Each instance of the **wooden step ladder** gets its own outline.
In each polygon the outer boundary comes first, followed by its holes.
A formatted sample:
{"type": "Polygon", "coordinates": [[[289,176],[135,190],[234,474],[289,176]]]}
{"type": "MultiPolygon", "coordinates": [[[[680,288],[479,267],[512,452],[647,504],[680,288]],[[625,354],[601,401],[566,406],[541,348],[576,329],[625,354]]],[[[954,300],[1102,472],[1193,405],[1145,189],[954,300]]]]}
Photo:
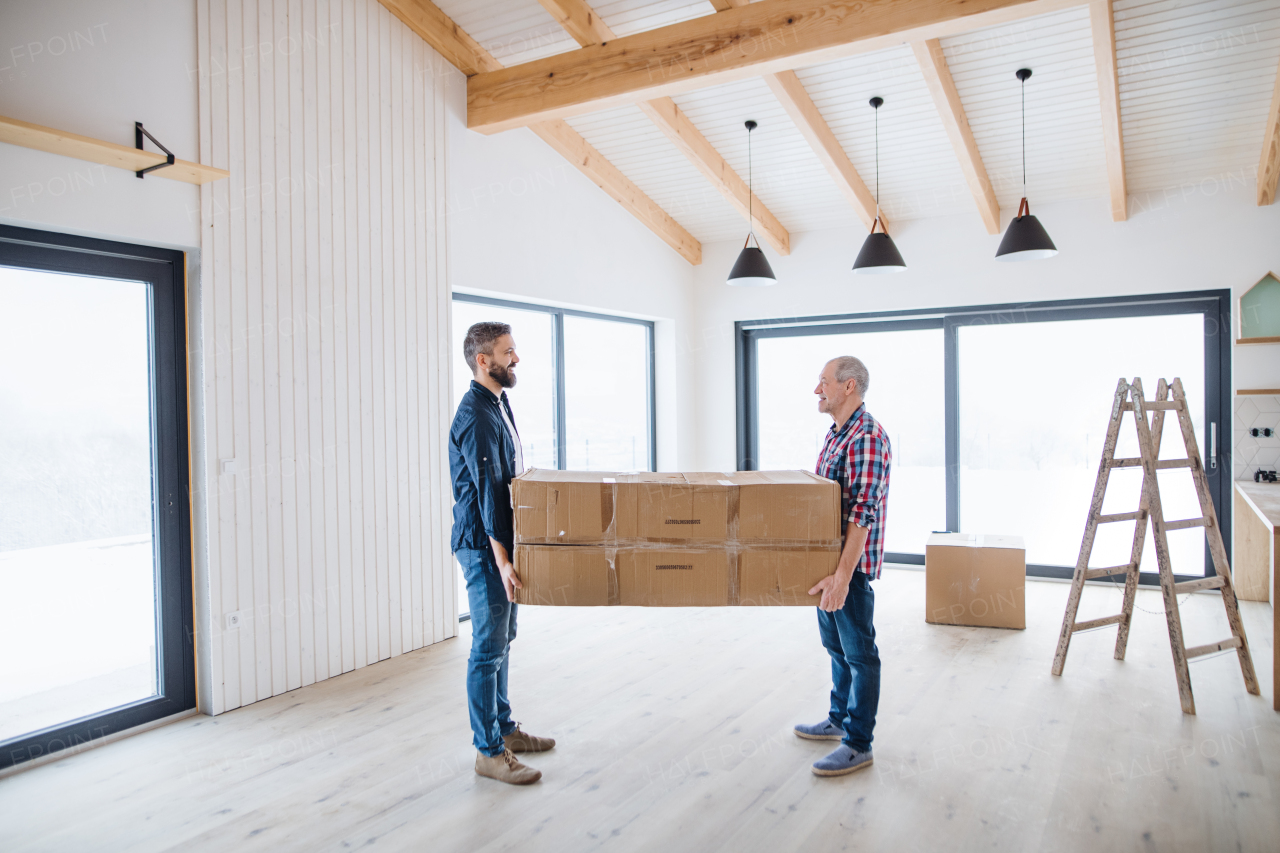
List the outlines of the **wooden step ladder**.
{"type": "Polygon", "coordinates": [[[1145,401],[1140,378],[1130,383],[1121,378],[1117,386],[1096,483],[1052,669],[1053,676],[1062,675],[1072,633],[1113,624],[1119,625],[1114,659],[1124,659],[1137,588],[1148,519],[1152,525],[1161,588],[1182,709],[1185,714],[1196,714],[1187,661],[1192,658],[1235,647],[1248,693],[1256,695],[1260,692],[1230,576],[1230,568],[1180,379],[1175,378],[1170,386],[1161,378],[1154,401],[1145,401]],[[1210,589],[1220,590],[1232,636],[1222,641],[1189,648],[1184,646],[1177,594],[1210,589]],[[1167,531],[1204,527],[1216,575],[1189,581],[1175,582],[1168,549],[1167,531]],[[1200,518],[1165,521],[1156,471],[1174,468],[1190,468],[1201,511],[1200,518]],[[1120,574],[1125,576],[1122,612],[1116,615],[1079,622],[1075,621],[1085,581],[1120,574]],[[1119,566],[1088,568],[1098,525],[1131,520],[1136,522],[1129,563],[1119,566]],[[1144,475],[1138,511],[1105,515],[1102,509],[1111,469],[1141,466],[1144,475]],[[1176,412],[1186,450],[1186,459],[1159,460],[1166,411],[1176,412]],[[1134,412],[1140,456],[1136,458],[1115,458],[1115,449],[1125,411],[1134,412]]]}

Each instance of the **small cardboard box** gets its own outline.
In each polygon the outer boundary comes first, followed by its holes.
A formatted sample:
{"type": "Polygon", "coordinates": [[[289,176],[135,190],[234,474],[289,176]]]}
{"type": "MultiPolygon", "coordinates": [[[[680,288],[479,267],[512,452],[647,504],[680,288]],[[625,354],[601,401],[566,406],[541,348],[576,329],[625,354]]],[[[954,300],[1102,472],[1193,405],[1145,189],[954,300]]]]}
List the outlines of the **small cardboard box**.
{"type": "Polygon", "coordinates": [[[951,533],[934,533],[926,542],[926,623],[1025,629],[1025,547],[1021,537],[951,533]]]}
{"type": "Polygon", "coordinates": [[[834,571],[840,553],[839,485],[805,471],[715,473],[639,473],[577,472],[530,469],[511,483],[515,517],[516,569],[524,586],[516,592],[518,603],[570,606],[614,605],[661,606],[816,605],[820,597],[807,595],[809,588],[834,571]]]}

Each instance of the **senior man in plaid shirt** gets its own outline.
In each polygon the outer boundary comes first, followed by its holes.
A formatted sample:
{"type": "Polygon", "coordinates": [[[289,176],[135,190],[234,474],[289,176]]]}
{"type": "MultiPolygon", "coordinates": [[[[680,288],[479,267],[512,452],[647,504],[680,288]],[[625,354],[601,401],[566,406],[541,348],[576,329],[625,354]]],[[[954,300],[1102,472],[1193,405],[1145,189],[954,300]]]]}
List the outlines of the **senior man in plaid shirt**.
{"type": "Polygon", "coordinates": [[[818,618],[821,641],[832,659],[832,686],[829,717],[820,723],[796,725],[795,734],[805,739],[843,741],[838,748],[812,765],[815,775],[840,776],[871,766],[873,759],[871,745],[879,697],[880,665],[873,623],[874,595],[869,581],[879,578],[883,552],[885,511],[892,454],[889,439],[880,424],[868,413],[863,403],[870,377],[864,363],[852,356],[843,356],[826,363],[816,388],[819,410],[834,419],[816,465],[816,473],[840,484],[843,543],[836,571],[809,591],[811,595],[821,593],[818,618]]]}

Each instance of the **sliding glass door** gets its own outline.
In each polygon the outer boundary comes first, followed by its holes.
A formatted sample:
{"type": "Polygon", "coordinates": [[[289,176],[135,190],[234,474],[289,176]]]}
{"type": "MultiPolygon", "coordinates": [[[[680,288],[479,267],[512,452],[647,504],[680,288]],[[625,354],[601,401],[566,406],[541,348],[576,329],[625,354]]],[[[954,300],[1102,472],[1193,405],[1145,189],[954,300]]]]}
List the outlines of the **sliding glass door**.
{"type": "MultiPolygon", "coordinates": [[[[1068,320],[995,325],[959,324],[959,502],[961,531],[1017,532],[1026,539],[1028,563],[1073,567],[1079,551],[1085,511],[1090,503],[1118,377],[1142,377],[1145,396],[1153,400],[1159,378],[1179,377],[1190,402],[1197,436],[1204,440],[1205,358],[1204,318],[1196,314],[1068,320]]],[[[1159,471],[1163,508],[1168,519],[1191,518],[1201,514],[1191,478],[1184,469],[1159,471]]],[[[1203,574],[1205,546],[1203,527],[1168,533],[1172,562],[1183,575],[1203,574]]],[[[1092,565],[1121,565],[1130,559],[1132,524],[1101,525],[1093,551],[1092,565]]],[[[1129,512],[1139,505],[1141,469],[1129,468],[1111,472],[1104,512],[1129,512]]],[[[1185,447],[1175,418],[1166,418],[1162,457],[1185,458],[1185,447]]],[[[1137,457],[1136,433],[1131,416],[1120,433],[1117,456],[1137,457]]],[[[1149,527],[1143,555],[1143,571],[1157,571],[1149,527]]]]}
{"type": "Polygon", "coordinates": [[[183,325],[182,255],[5,227],[0,230],[0,598],[6,605],[0,625],[0,766],[17,763],[193,706],[189,516],[186,497],[185,336],[183,325]]]}
{"type": "MultiPolygon", "coordinates": [[[[866,406],[888,431],[895,453],[886,536],[889,559],[922,563],[925,539],[934,529],[1023,536],[1030,573],[1068,578],[1076,560],[1118,378],[1142,378],[1147,399],[1154,398],[1159,378],[1182,379],[1225,539],[1230,543],[1229,448],[1217,441],[1229,408],[1229,292],[1218,291],[1105,299],[737,323],[739,468],[812,468],[830,419],[817,414],[812,391],[821,366],[836,355],[856,355],[868,364],[871,380],[866,406]]],[[[1169,533],[1175,575],[1191,578],[1212,572],[1202,528],[1169,533]]],[[[1188,472],[1173,468],[1159,473],[1166,514],[1172,520],[1200,515],[1188,472]]],[[[1092,565],[1119,565],[1127,560],[1134,527],[1131,523],[1103,526],[1095,547],[1092,565]]],[[[1137,468],[1113,471],[1105,511],[1130,512],[1138,504],[1141,476],[1137,468]]],[[[1181,458],[1186,453],[1175,419],[1168,418],[1161,450],[1162,458],[1181,458]]],[[[1132,417],[1121,432],[1118,456],[1137,456],[1132,417]]],[[[1154,579],[1154,547],[1144,548],[1144,583],[1154,579]]]]}

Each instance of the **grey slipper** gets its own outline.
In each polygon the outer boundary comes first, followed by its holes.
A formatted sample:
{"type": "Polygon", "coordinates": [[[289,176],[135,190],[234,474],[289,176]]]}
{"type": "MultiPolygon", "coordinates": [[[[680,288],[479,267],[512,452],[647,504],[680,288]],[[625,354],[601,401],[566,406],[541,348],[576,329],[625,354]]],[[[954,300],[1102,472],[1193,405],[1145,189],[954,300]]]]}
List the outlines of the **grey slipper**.
{"type": "Polygon", "coordinates": [[[847,745],[843,743],[832,752],[812,765],[812,771],[815,775],[824,776],[836,776],[845,775],[871,766],[873,762],[872,752],[857,752],[847,745]]]}
{"type": "Polygon", "coordinates": [[[799,737],[812,740],[841,740],[845,733],[840,727],[830,722],[829,718],[819,723],[813,724],[799,724],[794,727],[795,734],[799,737]]]}

